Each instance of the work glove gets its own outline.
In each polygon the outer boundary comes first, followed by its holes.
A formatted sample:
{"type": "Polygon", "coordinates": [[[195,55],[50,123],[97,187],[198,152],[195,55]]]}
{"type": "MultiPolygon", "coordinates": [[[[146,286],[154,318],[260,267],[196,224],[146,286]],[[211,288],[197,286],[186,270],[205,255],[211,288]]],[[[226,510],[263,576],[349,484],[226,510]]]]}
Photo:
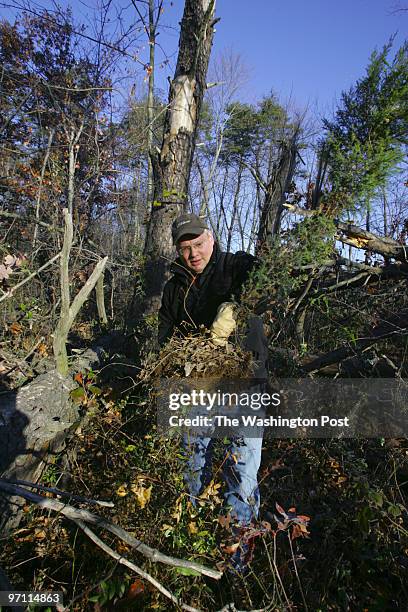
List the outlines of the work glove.
{"type": "Polygon", "coordinates": [[[211,341],[216,345],[226,347],[228,342],[229,337],[236,327],[236,322],[234,316],[234,304],[231,302],[224,302],[219,307],[215,318],[210,330],[211,341]]]}

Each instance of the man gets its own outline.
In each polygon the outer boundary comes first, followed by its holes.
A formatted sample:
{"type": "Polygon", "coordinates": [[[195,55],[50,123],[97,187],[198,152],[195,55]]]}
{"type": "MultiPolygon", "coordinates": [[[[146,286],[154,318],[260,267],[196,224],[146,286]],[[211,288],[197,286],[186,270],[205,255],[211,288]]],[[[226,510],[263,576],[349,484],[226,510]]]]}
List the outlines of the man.
{"type": "MultiPolygon", "coordinates": [[[[228,337],[235,327],[231,299],[238,299],[243,285],[255,262],[255,257],[244,252],[230,253],[221,252],[208,227],[201,218],[193,214],[183,214],[174,221],[172,228],[172,237],[179,256],[171,267],[172,277],[165,285],[159,317],[159,342],[162,346],[174,333],[185,335],[202,325],[211,330],[212,341],[222,346],[227,344],[228,337]]],[[[223,466],[223,473],[227,488],[225,498],[233,518],[239,526],[248,526],[252,519],[256,519],[259,511],[259,492],[257,476],[261,458],[262,437],[233,439],[223,466]]],[[[211,479],[210,469],[213,441],[210,437],[191,436],[184,439],[187,456],[185,478],[193,503],[211,479]]],[[[255,357],[261,366],[258,370],[257,377],[266,377],[265,365],[267,348],[261,322],[254,317],[250,324],[250,333],[243,347],[256,353],[255,357]]],[[[238,571],[244,567],[244,557],[238,550],[233,563],[238,571]]]]}

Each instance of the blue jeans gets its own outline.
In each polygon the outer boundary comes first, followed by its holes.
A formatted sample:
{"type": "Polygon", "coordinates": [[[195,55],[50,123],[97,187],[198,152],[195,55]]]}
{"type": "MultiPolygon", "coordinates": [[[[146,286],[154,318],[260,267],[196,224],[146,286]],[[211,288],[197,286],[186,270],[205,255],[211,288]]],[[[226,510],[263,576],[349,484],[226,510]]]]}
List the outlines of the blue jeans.
{"type": "MultiPolygon", "coordinates": [[[[248,525],[252,520],[258,517],[260,502],[257,474],[261,461],[262,437],[254,438],[233,438],[227,449],[227,456],[223,464],[223,476],[227,489],[224,496],[227,504],[230,508],[231,517],[241,525],[248,525]]],[[[194,504],[196,499],[211,480],[212,453],[215,440],[210,437],[195,437],[191,434],[184,434],[183,443],[187,461],[184,477],[194,504]]]]}

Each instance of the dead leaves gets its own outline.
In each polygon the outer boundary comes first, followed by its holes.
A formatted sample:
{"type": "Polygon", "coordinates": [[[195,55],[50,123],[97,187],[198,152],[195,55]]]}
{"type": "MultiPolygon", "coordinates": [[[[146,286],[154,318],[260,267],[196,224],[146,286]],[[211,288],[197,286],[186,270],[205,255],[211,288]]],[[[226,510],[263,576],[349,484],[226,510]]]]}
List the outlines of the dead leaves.
{"type": "Polygon", "coordinates": [[[132,599],[138,596],[142,593],[144,592],[145,588],[144,583],[139,579],[135,579],[135,580],[129,587],[129,589],[126,595],[127,599],[132,599]]]}
{"type": "Polygon", "coordinates": [[[222,528],[229,530],[231,524],[232,518],[230,514],[229,514],[225,516],[219,516],[218,521],[218,522],[222,528]]]}
{"type": "Polygon", "coordinates": [[[213,508],[217,505],[222,504],[222,501],[218,495],[221,487],[221,483],[216,483],[213,479],[201,494],[198,499],[198,504],[202,506],[207,502],[210,502],[210,507],[213,508]]]}
{"type": "Polygon", "coordinates": [[[116,490],[116,495],[120,497],[124,497],[131,493],[136,497],[137,502],[140,509],[144,509],[149,502],[150,502],[153,485],[145,486],[146,477],[142,475],[139,475],[134,482],[129,485],[125,483],[119,486],[116,490]]]}
{"type": "Polygon", "coordinates": [[[11,275],[27,261],[26,257],[22,255],[15,255],[7,254],[3,259],[2,263],[0,263],[0,282],[8,280],[11,275]]]}
{"type": "Polygon", "coordinates": [[[198,333],[189,335],[183,338],[174,336],[162,349],[158,355],[152,354],[146,359],[139,377],[143,381],[153,381],[159,378],[211,378],[215,377],[230,378],[247,378],[252,375],[253,363],[252,355],[236,346],[229,344],[227,348],[214,345],[210,340],[208,331],[203,326],[198,333]]]}
{"type": "Polygon", "coordinates": [[[145,486],[145,480],[143,476],[138,476],[135,483],[131,484],[130,489],[135,496],[137,500],[138,504],[141,509],[144,509],[151,499],[152,485],[148,487],[145,486]]]}
{"type": "Polygon", "coordinates": [[[287,531],[290,535],[291,539],[293,540],[299,537],[309,537],[308,524],[311,517],[304,515],[297,515],[295,506],[291,508],[286,512],[277,502],[275,505],[276,509],[280,516],[273,515],[278,525],[277,531],[287,531]]]}
{"type": "Polygon", "coordinates": [[[329,457],[328,466],[328,470],[331,476],[333,485],[337,486],[341,485],[346,482],[348,478],[344,472],[339,462],[335,459],[329,457]]]}
{"type": "Polygon", "coordinates": [[[182,515],[183,509],[183,500],[185,496],[184,492],[176,499],[175,509],[171,515],[171,517],[175,519],[176,523],[179,523],[182,515]]]}
{"type": "Polygon", "coordinates": [[[123,484],[119,486],[116,491],[116,495],[120,497],[124,497],[128,494],[127,485],[125,484],[123,484]]]}
{"type": "Polygon", "coordinates": [[[9,326],[9,331],[14,335],[19,335],[22,333],[23,329],[22,325],[16,321],[9,326]]]}

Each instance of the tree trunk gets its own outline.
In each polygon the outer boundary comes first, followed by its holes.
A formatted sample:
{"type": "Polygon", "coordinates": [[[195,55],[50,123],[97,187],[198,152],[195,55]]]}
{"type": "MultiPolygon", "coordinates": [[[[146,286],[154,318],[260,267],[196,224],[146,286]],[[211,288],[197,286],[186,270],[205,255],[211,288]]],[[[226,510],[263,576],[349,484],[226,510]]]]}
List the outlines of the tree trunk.
{"type": "Polygon", "coordinates": [[[266,192],[261,214],[258,238],[257,250],[265,244],[270,243],[275,236],[279,234],[280,229],[281,217],[284,209],[283,205],[285,201],[285,194],[289,188],[290,183],[292,182],[296,164],[297,148],[297,142],[299,130],[297,128],[290,141],[282,143],[282,151],[278,165],[270,181],[266,186],[266,192]]]}
{"type": "Polygon", "coordinates": [[[148,174],[147,197],[147,206],[150,207],[153,199],[153,169],[150,154],[152,150],[153,140],[154,108],[154,88],[155,66],[155,55],[156,33],[157,24],[159,19],[159,12],[156,21],[154,17],[154,0],[149,0],[149,70],[147,110],[148,131],[147,136],[148,162],[148,174]]]}
{"type": "Polygon", "coordinates": [[[170,86],[168,110],[166,116],[162,146],[159,153],[151,155],[154,177],[154,194],[151,215],[147,233],[145,248],[146,263],[145,270],[145,302],[142,310],[144,314],[154,312],[158,309],[169,263],[174,254],[171,235],[171,224],[186,206],[189,179],[193,156],[198,119],[206,85],[206,78],[212,42],[213,34],[215,0],[186,0],[181,26],[178,60],[174,78],[170,86]]]}

